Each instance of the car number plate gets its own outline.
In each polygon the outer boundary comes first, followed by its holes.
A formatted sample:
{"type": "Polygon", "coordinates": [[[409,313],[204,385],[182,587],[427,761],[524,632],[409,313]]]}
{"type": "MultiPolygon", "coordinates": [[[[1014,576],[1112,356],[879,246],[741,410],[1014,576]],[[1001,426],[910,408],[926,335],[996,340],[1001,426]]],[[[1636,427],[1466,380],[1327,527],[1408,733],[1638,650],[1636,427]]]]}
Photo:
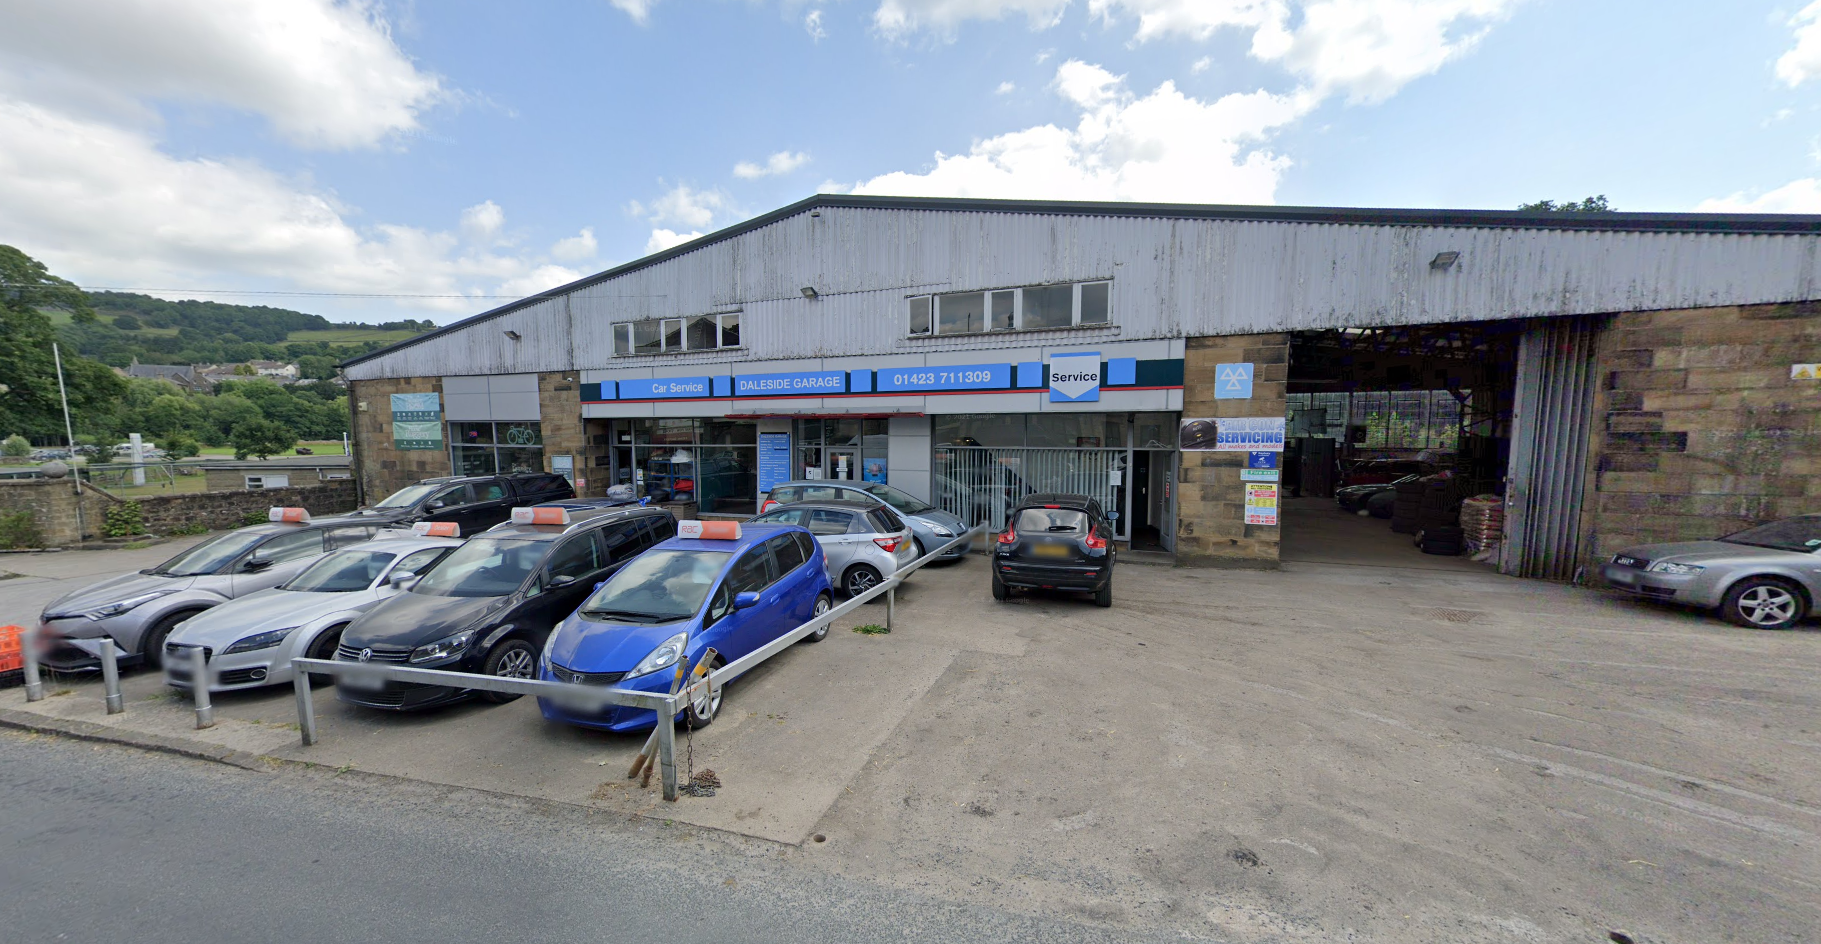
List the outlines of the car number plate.
{"type": "Polygon", "coordinates": [[[1059,558],[1071,556],[1071,549],[1068,545],[1058,544],[1039,544],[1034,547],[1034,555],[1042,557],[1055,557],[1059,558]]]}
{"type": "Polygon", "coordinates": [[[385,680],[378,675],[365,673],[347,673],[337,679],[337,685],[352,690],[372,692],[383,691],[385,687],[385,680]]]}

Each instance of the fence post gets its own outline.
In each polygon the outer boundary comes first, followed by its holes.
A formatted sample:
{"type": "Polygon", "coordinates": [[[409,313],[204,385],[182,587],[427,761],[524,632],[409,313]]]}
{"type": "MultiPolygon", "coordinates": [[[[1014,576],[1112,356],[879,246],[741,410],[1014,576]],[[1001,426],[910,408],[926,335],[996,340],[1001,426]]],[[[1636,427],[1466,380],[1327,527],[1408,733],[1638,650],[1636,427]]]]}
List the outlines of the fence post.
{"type": "Polygon", "coordinates": [[[27,702],[37,702],[44,698],[43,685],[37,660],[36,643],[39,631],[38,627],[26,627],[20,637],[22,649],[23,673],[27,702]]]}
{"type": "Polygon", "coordinates": [[[310,675],[307,669],[300,669],[293,665],[294,676],[293,680],[302,745],[306,747],[314,745],[317,741],[310,675]]]}
{"type": "Polygon", "coordinates": [[[120,687],[115,640],[108,636],[102,636],[98,654],[100,660],[104,686],[106,713],[110,715],[124,712],[123,696],[120,687]]]}
{"type": "Polygon", "coordinates": [[[194,697],[195,729],[202,729],[210,727],[214,724],[214,713],[210,697],[207,662],[204,648],[200,646],[191,648],[192,688],[194,697]]]}
{"type": "Polygon", "coordinates": [[[675,717],[677,709],[673,700],[659,710],[657,721],[658,752],[663,798],[667,801],[677,801],[679,797],[679,789],[675,759],[675,717]]]}

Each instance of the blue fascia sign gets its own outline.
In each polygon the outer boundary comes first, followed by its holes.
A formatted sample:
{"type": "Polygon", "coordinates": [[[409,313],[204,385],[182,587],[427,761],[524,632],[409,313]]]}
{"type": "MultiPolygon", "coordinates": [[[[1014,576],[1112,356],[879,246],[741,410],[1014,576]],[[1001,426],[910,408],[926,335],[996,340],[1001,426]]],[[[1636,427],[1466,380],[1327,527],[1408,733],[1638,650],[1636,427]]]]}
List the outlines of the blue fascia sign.
{"type": "Polygon", "coordinates": [[[876,371],[877,389],[882,392],[958,390],[975,389],[1005,389],[1012,386],[1012,364],[948,365],[880,369],[876,371]]]}
{"type": "Polygon", "coordinates": [[[713,395],[713,378],[706,376],[647,378],[618,381],[618,398],[627,400],[650,399],[706,398],[713,395]]]}
{"type": "Polygon", "coordinates": [[[734,395],[744,397],[767,396],[792,396],[845,393],[847,389],[847,372],[841,370],[826,371],[739,375],[734,376],[734,395]]]}

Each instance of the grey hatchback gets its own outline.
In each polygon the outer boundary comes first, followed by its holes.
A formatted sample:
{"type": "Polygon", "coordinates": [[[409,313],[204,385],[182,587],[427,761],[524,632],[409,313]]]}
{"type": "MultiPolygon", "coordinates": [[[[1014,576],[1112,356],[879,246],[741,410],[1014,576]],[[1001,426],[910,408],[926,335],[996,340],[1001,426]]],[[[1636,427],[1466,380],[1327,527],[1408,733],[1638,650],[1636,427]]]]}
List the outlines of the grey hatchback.
{"type": "MultiPolygon", "coordinates": [[[[958,517],[884,483],[835,480],[797,480],[777,485],[759,510],[763,513],[777,507],[803,501],[855,501],[889,506],[901,516],[912,532],[918,558],[970,531],[968,526],[958,517]]],[[[938,560],[949,561],[961,559],[972,550],[972,539],[948,549],[938,560]]]]}
{"type": "Polygon", "coordinates": [[[1623,549],[1602,566],[1602,575],[1612,587],[1641,597],[1717,609],[1724,619],[1741,626],[1764,629],[1789,629],[1807,618],[1821,589],[1821,514],[1807,514],[1780,520],[1711,540],[1636,546],[1623,549]]]}

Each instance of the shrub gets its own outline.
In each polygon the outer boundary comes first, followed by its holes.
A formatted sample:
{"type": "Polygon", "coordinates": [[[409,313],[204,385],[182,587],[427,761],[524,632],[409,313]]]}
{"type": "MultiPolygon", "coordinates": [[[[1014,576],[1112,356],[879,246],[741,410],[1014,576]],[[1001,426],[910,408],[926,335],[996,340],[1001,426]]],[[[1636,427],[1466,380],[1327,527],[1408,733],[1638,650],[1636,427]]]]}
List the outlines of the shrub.
{"type": "Polygon", "coordinates": [[[31,443],[22,436],[15,434],[6,438],[0,446],[0,454],[9,457],[25,457],[30,455],[32,451],[31,443]]]}
{"type": "Polygon", "coordinates": [[[12,513],[0,513],[0,548],[13,549],[42,547],[43,543],[42,537],[36,526],[34,517],[28,512],[21,511],[12,513]]]}
{"type": "Polygon", "coordinates": [[[107,507],[105,515],[105,532],[107,537],[117,537],[144,534],[143,509],[139,502],[127,501],[107,507]]]}
{"type": "Polygon", "coordinates": [[[268,523],[269,517],[269,510],[259,510],[257,511],[250,511],[242,515],[240,520],[241,526],[250,526],[268,523]]]}
{"type": "Polygon", "coordinates": [[[167,534],[173,536],[182,536],[206,533],[209,529],[207,525],[199,522],[191,522],[168,529],[167,534]]]}
{"type": "Polygon", "coordinates": [[[183,435],[178,435],[164,440],[161,445],[169,458],[174,459],[188,458],[199,455],[201,448],[200,444],[195,440],[183,435]]]}

